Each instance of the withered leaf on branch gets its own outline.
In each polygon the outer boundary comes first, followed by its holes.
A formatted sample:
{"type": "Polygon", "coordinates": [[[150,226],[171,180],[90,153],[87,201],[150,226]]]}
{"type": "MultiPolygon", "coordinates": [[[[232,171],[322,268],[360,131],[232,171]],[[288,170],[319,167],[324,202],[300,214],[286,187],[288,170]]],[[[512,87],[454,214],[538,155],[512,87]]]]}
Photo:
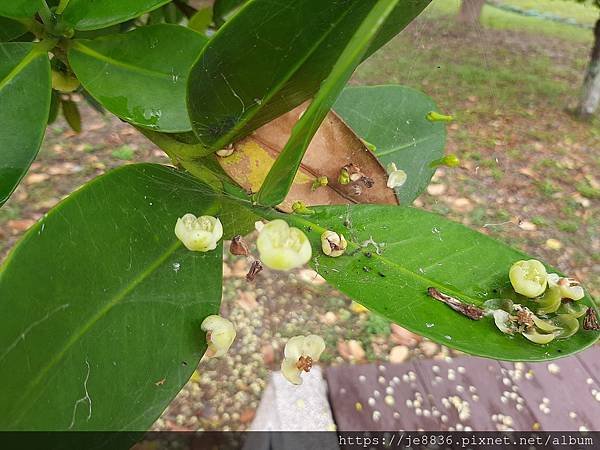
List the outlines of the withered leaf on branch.
{"type": "MultiPolygon", "coordinates": [[[[299,200],[308,205],[325,205],[361,203],[398,204],[394,191],[386,187],[387,181],[387,173],[377,159],[361,140],[334,112],[330,112],[311,141],[290,191],[279,209],[288,212],[292,211],[292,204],[299,200]],[[345,167],[359,167],[361,175],[357,180],[345,185],[339,184],[338,179],[341,169],[345,167]],[[327,177],[328,184],[317,189],[313,189],[313,184],[318,177],[327,177]]],[[[285,145],[291,133],[293,127],[309,104],[305,103],[262,127],[234,144],[235,152],[230,156],[217,159],[225,171],[245,189],[252,192],[257,192],[271,167],[285,145]]]]}

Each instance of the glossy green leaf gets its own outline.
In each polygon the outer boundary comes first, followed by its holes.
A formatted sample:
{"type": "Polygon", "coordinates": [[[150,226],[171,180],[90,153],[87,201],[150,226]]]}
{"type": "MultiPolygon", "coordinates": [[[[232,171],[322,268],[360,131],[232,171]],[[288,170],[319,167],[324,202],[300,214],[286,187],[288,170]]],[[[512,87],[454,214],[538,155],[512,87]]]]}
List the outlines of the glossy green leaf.
{"type": "Polygon", "coordinates": [[[89,41],[76,40],[69,51],[68,56],[73,70],[87,91],[99,101],[105,108],[121,118],[134,124],[162,131],[178,132],[191,130],[185,102],[187,75],[193,62],[206,43],[208,39],[189,29],[175,25],[162,24],[140,28],[124,34],[112,35],[89,41]]]}
{"type": "Polygon", "coordinates": [[[0,42],[5,42],[10,41],[26,33],[27,29],[23,23],[4,17],[0,17],[0,42]]]}
{"type": "MultiPolygon", "coordinates": [[[[369,309],[414,332],[461,351],[495,359],[533,361],[563,357],[588,347],[598,340],[599,332],[581,331],[568,339],[553,341],[546,345],[532,344],[520,336],[508,336],[499,331],[489,316],[475,322],[427,295],[427,288],[433,287],[464,302],[479,305],[492,298],[509,298],[534,310],[535,304],[513,292],[508,276],[509,269],[515,261],[531,258],[499,242],[435,214],[408,207],[404,208],[374,205],[352,205],[354,206],[314,207],[315,214],[308,216],[291,215],[286,218],[307,233],[313,245],[313,267],[332,285],[369,309]],[[343,233],[349,243],[345,254],[336,258],[326,257],[320,250],[320,235],[326,228],[343,233]]],[[[582,302],[593,306],[593,300],[587,295],[582,302]]],[[[275,214],[265,214],[273,219],[275,214]]],[[[556,271],[548,267],[549,272],[556,271]]]]}
{"type": "Polygon", "coordinates": [[[257,202],[262,205],[273,206],[280,204],[286,196],[292,184],[307,148],[315,133],[350,77],[355,68],[359,64],[372,40],[382,25],[400,0],[379,0],[357,30],[333,67],[331,72],[325,80],[308,108],[294,127],[291,135],[284,148],[267,175],[256,198],[257,202]]]}
{"type": "MultiPolygon", "coordinates": [[[[342,1],[330,0],[251,0],[220,29],[205,48],[193,68],[189,79],[188,106],[195,131],[202,143],[216,150],[298,105],[314,95],[360,25],[375,5],[375,1],[353,0],[342,1]]],[[[429,0],[400,1],[374,39],[365,56],[373,52],[401,30],[428,5],[429,0]]]]}
{"type": "Polygon", "coordinates": [[[2,0],[0,3],[0,16],[19,18],[27,18],[32,17],[41,6],[42,2],[41,0],[2,0]]]}
{"type": "Polygon", "coordinates": [[[173,169],[157,165],[141,164],[124,166],[92,181],[62,202],[29,231],[9,256],[0,270],[0,389],[0,429],[55,430],[145,430],[153,423],[191,375],[206,348],[205,336],[200,327],[203,318],[218,311],[221,297],[222,247],[207,253],[189,252],[174,235],[176,219],[186,213],[219,215],[219,203],[208,187],[173,169]]]}
{"type": "Polygon", "coordinates": [[[395,85],[385,86],[363,86],[349,87],[344,90],[335,104],[334,109],[359,136],[376,147],[374,152],[384,167],[393,162],[397,168],[406,171],[407,179],[404,185],[396,189],[401,204],[410,204],[425,190],[435,170],[429,164],[443,156],[446,136],[445,124],[438,122],[431,122],[425,118],[428,112],[437,110],[435,103],[425,94],[407,87],[395,85]]]}
{"type": "Polygon", "coordinates": [[[170,0],[71,0],[64,11],[61,19],[63,23],[77,30],[90,30],[99,29],[135,18],[145,13],[153,10],[169,2],[170,0]]]}
{"type": "Polygon", "coordinates": [[[2,128],[0,135],[0,206],[5,202],[14,190],[36,156],[42,140],[49,112],[51,92],[50,65],[45,44],[19,43],[1,43],[0,48],[0,83],[0,121],[2,128]]]}

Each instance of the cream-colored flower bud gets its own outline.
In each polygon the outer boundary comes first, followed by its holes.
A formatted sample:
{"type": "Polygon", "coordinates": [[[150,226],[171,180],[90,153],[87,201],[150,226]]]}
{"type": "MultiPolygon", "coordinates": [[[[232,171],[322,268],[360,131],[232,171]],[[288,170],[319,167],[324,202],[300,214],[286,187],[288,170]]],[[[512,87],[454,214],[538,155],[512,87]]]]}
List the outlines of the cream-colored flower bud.
{"type": "Polygon", "coordinates": [[[323,232],[321,236],[322,249],[324,254],[328,256],[334,257],[338,257],[342,255],[345,251],[347,247],[347,242],[342,234],[339,234],[333,231],[328,230],[323,232]]]}
{"type": "Polygon", "coordinates": [[[291,227],[284,220],[276,219],[266,224],[260,229],[256,244],[263,264],[272,269],[279,270],[289,270],[306,264],[310,259],[312,255],[312,251],[310,243],[306,235],[299,228],[291,227]]]}
{"type": "Polygon", "coordinates": [[[219,219],[212,216],[201,216],[197,218],[194,214],[189,213],[178,219],[175,228],[175,234],[188,249],[192,251],[197,251],[204,252],[216,249],[218,241],[223,237],[223,230],[222,225],[219,219]]]}
{"type": "Polygon", "coordinates": [[[208,349],[205,355],[210,358],[223,356],[228,351],[236,336],[236,331],[232,322],[218,315],[210,315],[204,319],[201,325],[201,329],[207,333],[207,339],[208,349]]]}
{"type": "Polygon", "coordinates": [[[387,187],[392,189],[397,187],[401,187],[407,181],[407,176],[406,172],[397,168],[394,162],[388,164],[387,168],[388,174],[387,187]]]}
{"type": "Polygon", "coordinates": [[[222,149],[216,151],[217,156],[225,158],[223,157],[226,157],[231,156],[234,152],[235,149],[234,148],[233,144],[230,144],[230,145],[222,149]]]}
{"type": "Polygon", "coordinates": [[[513,264],[509,272],[509,277],[514,290],[518,293],[530,298],[534,298],[543,294],[547,286],[547,273],[543,264],[539,261],[531,259],[527,261],[521,260],[513,264]]]}
{"type": "Polygon", "coordinates": [[[281,366],[282,375],[289,381],[294,384],[298,385],[302,383],[302,379],[300,376],[303,371],[309,372],[314,362],[318,361],[325,348],[325,342],[319,335],[309,335],[307,336],[297,336],[290,338],[285,347],[284,352],[284,359],[281,366]]]}
{"type": "Polygon", "coordinates": [[[578,281],[570,278],[561,277],[557,274],[553,273],[548,275],[547,279],[548,281],[548,285],[553,288],[560,288],[560,293],[562,298],[566,298],[574,300],[578,300],[582,299],[586,295],[583,289],[580,285],[578,281]]]}

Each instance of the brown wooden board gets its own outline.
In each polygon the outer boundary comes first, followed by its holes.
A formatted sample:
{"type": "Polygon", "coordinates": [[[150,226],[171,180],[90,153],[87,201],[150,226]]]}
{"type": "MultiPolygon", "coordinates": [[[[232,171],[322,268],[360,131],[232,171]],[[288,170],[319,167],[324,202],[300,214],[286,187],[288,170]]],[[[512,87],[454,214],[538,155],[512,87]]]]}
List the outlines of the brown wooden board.
{"type": "Polygon", "coordinates": [[[338,431],[379,431],[402,430],[449,431],[531,431],[561,431],[600,430],[600,385],[597,375],[600,369],[600,347],[596,346],[577,356],[544,363],[510,363],[466,356],[452,359],[438,360],[414,360],[401,364],[383,364],[347,365],[332,367],[326,370],[330,401],[338,431]]]}

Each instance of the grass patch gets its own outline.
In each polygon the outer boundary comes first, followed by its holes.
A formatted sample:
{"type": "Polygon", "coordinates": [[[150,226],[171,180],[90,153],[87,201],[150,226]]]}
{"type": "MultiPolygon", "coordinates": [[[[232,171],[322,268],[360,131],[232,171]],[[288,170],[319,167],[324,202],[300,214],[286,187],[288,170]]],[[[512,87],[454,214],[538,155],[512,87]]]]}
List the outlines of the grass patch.
{"type": "Polygon", "coordinates": [[[576,186],[577,191],[583,196],[590,199],[600,199],[600,189],[595,188],[591,186],[587,183],[582,181],[583,182],[579,182],[576,186]]]}
{"type": "MultiPolygon", "coordinates": [[[[526,16],[499,9],[490,5],[485,5],[482,12],[481,22],[484,27],[505,30],[516,30],[559,37],[563,39],[581,42],[592,42],[592,30],[531,16],[526,16]]],[[[578,23],[591,24],[598,18],[598,9],[591,6],[579,4],[573,1],[541,0],[510,0],[505,3],[524,9],[531,9],[552,14],[566,18],[574,18],[578,23]]],[[[458,12],[460,5],[460,0],[434,0],[425,12],[426,16],[434,19],[443,16],[455,16],[458,12]]]]}
{"type": "Polygon", "coordinates": [[[129,161],[134,159],[135,153],[134,149],[129,146],[125,145],[113,151],[112,151],[111,155],[116,158],[120,160],[125,160],[129,161]]]}

